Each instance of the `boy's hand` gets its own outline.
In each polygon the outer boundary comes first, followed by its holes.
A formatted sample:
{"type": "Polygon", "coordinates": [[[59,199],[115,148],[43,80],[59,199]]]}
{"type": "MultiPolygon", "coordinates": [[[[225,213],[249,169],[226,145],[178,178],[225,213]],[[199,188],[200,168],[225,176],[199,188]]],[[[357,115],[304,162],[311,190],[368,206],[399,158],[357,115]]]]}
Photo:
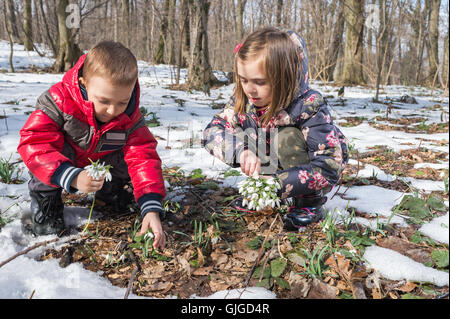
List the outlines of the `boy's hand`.
{"type": "Polygon", "coordinates": [[[155,237],[154,238],[153,247],[156,251],[157,250],[159,246],[161,250],[163,250],[165,246],[166,241],[166,237],[162,228],[161,222],[159,217],[159,213],[155,212],[150,212],[145,215],[145,216],[143,220],[141,229],[139,235],[143,235],[150,228],[151,228],[155,237]]]}
{"type": "Polygon", "coordinates": [[[244,150],[240,155],[240,159],[241,171],[245,174],[249,176],[253,175],[255,171],[259,174],[261,170],[261,162],[259,158],[252,152],[248,150],[244,150]]]}
{"type": "Polygon", "coordinates": [[[101,179],[97,180],[93,179],[92,177],[88,175],[88,171],[87,170],[83,170],[72,180],[71,185],[73,187],[84,193],[91,193],[95,192],[99,190],[103,187],[104,179],[104,175],[101,179]]]}

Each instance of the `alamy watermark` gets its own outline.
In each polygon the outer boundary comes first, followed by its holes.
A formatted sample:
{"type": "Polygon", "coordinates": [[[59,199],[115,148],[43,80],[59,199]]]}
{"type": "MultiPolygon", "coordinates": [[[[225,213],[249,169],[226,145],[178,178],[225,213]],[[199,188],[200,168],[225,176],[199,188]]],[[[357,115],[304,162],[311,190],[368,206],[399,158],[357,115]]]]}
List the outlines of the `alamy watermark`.
{"type": "Polygon", "coordinates": [[[81,13],[80,8],[78,4],[70,4],[66,7],[65,12],[69,14],[66,19],[66,27],[70,29],[75,29],[80,28],[81,18],[81,13]]]}

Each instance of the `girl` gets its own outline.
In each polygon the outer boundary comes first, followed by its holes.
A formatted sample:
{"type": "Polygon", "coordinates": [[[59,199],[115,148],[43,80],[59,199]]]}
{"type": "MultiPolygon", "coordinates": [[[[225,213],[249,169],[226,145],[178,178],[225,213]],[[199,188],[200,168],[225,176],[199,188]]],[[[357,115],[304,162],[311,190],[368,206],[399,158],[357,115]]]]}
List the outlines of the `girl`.
{"type": "MultiPolygon", "coordinates": [[[[278,177],[282,186],[279,195],[283,201],[294,203],[283,218],[287,229],[294,230],[322,219],[324,215],[323,205],[327,199],[325,195],[338,181],[348,159],[348,151],[344,137],[340,130],[334,125],[326,103],[320,93],[309,88],[307,52],[304,39],[292,31],[284,32],[274,28],[264,28],[249,35],[235,48],[235,83],[234,94],[221,113],[215,115],[204,131],[204,145],[207,151],[233,167],[241,167],[242,172],[251,177],[255,172],[265,177],[278,177]]],[[[236,204],[237,209],[242,209],[242,198],[236,204]]]]}

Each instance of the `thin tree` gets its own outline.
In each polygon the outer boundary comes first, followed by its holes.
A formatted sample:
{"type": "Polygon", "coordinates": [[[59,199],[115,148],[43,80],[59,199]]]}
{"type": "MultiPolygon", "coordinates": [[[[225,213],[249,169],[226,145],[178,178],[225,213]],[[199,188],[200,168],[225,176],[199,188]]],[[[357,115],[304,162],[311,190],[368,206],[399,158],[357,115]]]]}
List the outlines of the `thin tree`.
{"type": "Polygon", "coordinates": [[[31,4],[31,0],[24,0],[22,1],[23,9],[23,20],[24,42],[24,46],[26,51],[33,51],[33,44],[32,23],[32,15],[31,4]]]}
{"type": "Polygon", "coordinates": [[[3,10],[4,16],[3,21],[4,27],[6,31],[9,40],[10,48],[10,53],[9,58],[10,72],[14,73],[15,72],[13,63],[13,59],[14,47],[13,49],[14,44],[12,36],[12,33],[7,23],[6,11],[7,13],[6,6],[6,2],[3,2],[3,10]]]}
{"type": "Polygon", "coordinates": [[[188,69],[188,88],[203,91],[208,94],[211,86],[218,82],[214,75],[209,61],[208,46],[208,37],[207,30],[210,1],[206,0],[193,0],[189,2],[190,17],[191,47],[191,51],[188,69]]]}
{"type": "Polygon", "coordinates": [[[58,46],[58,54],[54,63],[52,67],[55,72],[65,72],[73,66],[78,59],[82,54],[82,52],[74,41],[70,29],[67,27],[66,22],[68,15],[66,9],[69,3],[69,0],[58,0],[57,5],[58,28],[59,32],[58,37],[59,37],[58,46]]]}
{"type": "Polygon", "coordinates": [[[426,41],[427,47],[428,66],[427,71],[427,79],[426,83],[431,86],[434,86],[435,82],[435,78],[439,72],[438,68],[439,64],[438,42],[439,38],[439,20],[440,0],[427,0],[429,11],[429,29],[427,43],[426,41]]]}
{"type": "Polygon", "coordinates": [[[344,62],[341,76],[338,81],[345,84],[364,84],[365,80],[363,74],[363,48],[364,14],[364,0],[344,0],[345,32],[344,62]]]}
{"type": "Polygon", "coordinates": [[[165,63],[164,55],[165,45],[167,37],[168,21],[168,16],[170,4],[170,0],[164,0],[163,9],[162,13],[161,14],[161,26],[157,49],[156,54],[154,58],[154,63],[160,64],[161,63],[165,63]]]}

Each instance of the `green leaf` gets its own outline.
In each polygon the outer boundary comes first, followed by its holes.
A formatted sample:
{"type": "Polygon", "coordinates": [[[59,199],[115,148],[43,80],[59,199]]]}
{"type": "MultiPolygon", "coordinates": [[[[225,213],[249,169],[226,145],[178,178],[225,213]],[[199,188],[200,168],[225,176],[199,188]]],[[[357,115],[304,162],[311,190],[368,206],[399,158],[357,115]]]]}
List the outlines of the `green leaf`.
{"type": "MultiPolygon", "coordinates": [[[[255,270],[252,277],[258,279],[260,279],[259,278],[261,274],[262,266],[260,266],[255,269],[255,270]]],[[[264,270],[263,278],[267,278],[266,279],[270,278],[271,271],[271,267],[270,266],[266,266],[266,268],[264,270]]]]}
{"type": "Polygon", "coordinates": [[[306,262],[305,258],[301,256],[297,253],[291,253],[287,255],[287,258],[292,262],[302,267],[305,267],[306,263],[306,262]]]}
{"type": "Polygon", "coordinates": [[[444,268],[449,266],[449,251],[447,250],[437,249],[433,251],[432,250],[431,256],[434,263],[440,268],[444,268]]]}
{"type": "Polygon", "coordinates": [[[409,195],[405,195],[407,196],[404,196],[401,202],[397,208],[399,209],[408,211],[408,216],[410,216],[417,219],[422,219],[430,216],[431,214],[430,210],[427,206],[425,201],[415,196],[409,195]]]}
{"type": "Polygon", "coordinates": [[[447,210],[443,200],[439,197],[435,195],[431,195],[428,199],[426,203],[430,209],[441,212],[446,212],[447,210]]]}
{"type": "Polygon", "coordinates": [[[219,189],[219,185],[216,183],[212,181],[207,181],[209,182],[203,182],[195,186],[198,187],[198,188],[207,190],[208,189],[218,190],[219,189]]]}
{"type": "Polygon", "coordinates": [[[288,282],[285,279],[281,278],[276,278],[274,279],[276,284],[281,287],[281,288],[290,290],[290,286],[288,282]]]}
{"type": "Polygon", "coordinates": [[[205,178],[205,175],[202,174],[202,169],[198,168],[196,169],[194,169],[189,176],[191,178],[205,178]]]}
{"type": "Polygon", "coordinates": [[[287,264],[286,260],[280,257],[279,258],[272,260],[270,265],[272,278],[273,277],[280,277],[280,276],[283,272],[285,269],[287,264]]]}
{"type": "Polygon", "coordinates": [[[407,293],[403,295],[402,294],[401,299],[423,299],[422,297],[410,294],[411,293],[407,293]]]}
{"type": "Polygon", "coordinates": [[[273,285],[273,279],[271,278],[266,278],[262,280],[260,281],[262,282],[259,282],[255,285],[258,287],[263,287],[267,289],[271,289],[271,288],[273,285]]]}
{"type": "Polygon", "coordinates": [[[250,249],[255,250],[260,248],[264,240],[264,237],[262,236],[257,236],[257,237],[248,242],[247,243],[247,247],[250,249]]]}

